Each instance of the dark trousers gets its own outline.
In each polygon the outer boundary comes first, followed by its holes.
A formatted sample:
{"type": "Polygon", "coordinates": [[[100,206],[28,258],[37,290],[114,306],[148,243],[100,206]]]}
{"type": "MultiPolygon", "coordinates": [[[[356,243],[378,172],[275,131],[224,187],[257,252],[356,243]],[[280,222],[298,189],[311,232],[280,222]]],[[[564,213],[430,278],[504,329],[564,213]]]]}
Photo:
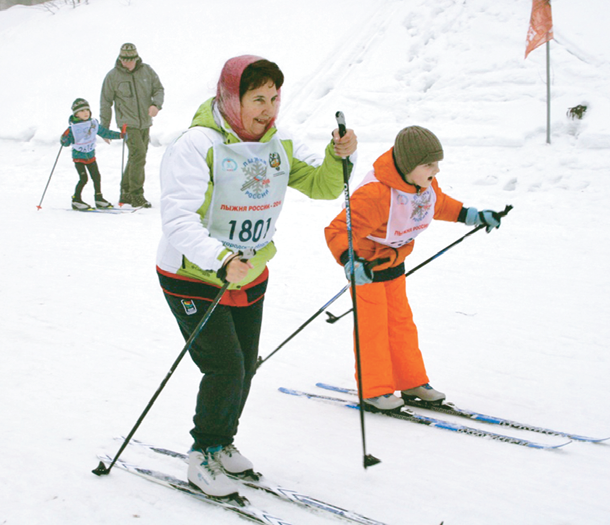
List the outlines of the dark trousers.
{"type": "Polygon", "coordinates": [[[121,184],[121,194],[143,195],[143,189],[145,178],[145,169],[146,159],[149,141],[149,128],[143,129],[139,129],[128,127],[127,132],[126,144],[128,149],[128,160],[122,175],[121,184]]]}
{"type": "Polygon", "coordinates": [[[95,193],[101,193],[101,176],[96,161],[93,162],[88,164],[77,162],[73,163],[79,175],[79,180],[75,188],[74,195],[80,199],[83,188],[88,183],[87,170],[93,182],[95,193]]]}
{"type": "MultiPolygon", "coordinates": [[[[210,446],[231,444],[237,432],[238,424],[249,393],[251,384],[256,368],[264,298],[247,307],[234,307],[218,305],[202,331],[192,344],[189,354],[203,375],[198,392],[194,421],[194,427],[191,432],[194,442],[193,448],[204,450],[210,446]]],[[[188,339],[207,310],[211,302],[200,300],[184,300],[168,294],[164,294],[171,310],[177,321],[184,338],[188,339]]]]}

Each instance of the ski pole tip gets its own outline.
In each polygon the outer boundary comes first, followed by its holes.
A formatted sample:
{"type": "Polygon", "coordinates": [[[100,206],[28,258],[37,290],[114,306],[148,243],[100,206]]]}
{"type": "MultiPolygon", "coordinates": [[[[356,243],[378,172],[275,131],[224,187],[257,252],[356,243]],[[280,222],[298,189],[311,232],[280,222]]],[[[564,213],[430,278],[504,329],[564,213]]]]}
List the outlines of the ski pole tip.
{"type": "Polygon", "coordinates": [[[378,464],[381,463],[381,460],[375,457],[370,454],[368,454],[364,456],[364,466],[365,470],[367,468],[378,464]]]}
{"type": "Polygon", "coordinates": [[[106,467],[104,463],[101,460],[98,466],[98,467],[93,470],[92,469],[92,473],[98,476],[107,475],[110,473],[110,469],[106,467]]]}

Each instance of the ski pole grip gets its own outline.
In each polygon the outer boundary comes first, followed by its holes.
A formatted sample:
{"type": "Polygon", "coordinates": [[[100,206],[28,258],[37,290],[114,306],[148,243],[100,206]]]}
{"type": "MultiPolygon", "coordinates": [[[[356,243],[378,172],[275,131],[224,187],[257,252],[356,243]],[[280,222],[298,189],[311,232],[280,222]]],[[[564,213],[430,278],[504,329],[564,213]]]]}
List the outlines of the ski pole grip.
{"type": "Polygon", "coordinates": [[[344,114],[340,111],[337,111],[335,116],[337,121],[339,132],[340,137],[343,137],[346,133],[346,125],[345,118],[344,114]]]}
{"type": "Polygon", "coordinates": [[[238,253],[239,257],[242,262],[244,262],[252,258],[253,258],[256,253],[256,250],[252,248],[241,250],[238,253]]]}

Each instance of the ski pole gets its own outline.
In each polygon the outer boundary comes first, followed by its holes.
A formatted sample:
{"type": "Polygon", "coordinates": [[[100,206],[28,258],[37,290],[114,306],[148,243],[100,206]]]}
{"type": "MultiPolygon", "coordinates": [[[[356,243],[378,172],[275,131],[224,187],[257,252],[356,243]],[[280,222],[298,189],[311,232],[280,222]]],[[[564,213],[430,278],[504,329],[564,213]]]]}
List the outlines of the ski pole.
{"type": "Polygon", "coordinates": [[[46,185],[41,198],[39,205],[37,205],[37,209],[40,210],[42,206],[42,203],[44,198],[51,179],[58,161],[60,155],[64,145],[60,145],[60,149],[59,150],[52,169],[50,174],[46,185]]]}
{"type": "MultiPolygon", "coordinates": [[[[349,289],[350,285],[348,284],[324,305],[313,315],[306,321],[294,332],[286,339],[273,351],[264,359],[259,356],[257,363],[257,368],[269,359],[275,354],[287,343],[305,328],[309,324],[323,312],[336,300],[349,289]]],[[[367,267],[373,267],[388,261],[390,259],[377,259],[366,264],[367,267]]],[[[327,315],[334,318],[335,317],[327,312],[327,315]]],[[[345,315],[352,311],[350,310],[342,315],[345,315]]]]}
{"type": "Polygon", "coordinates": [[[316,318],[348,289],[350,285],[347,285],[331,299],[306,321],[294,332],[286,339],[273,351],[269,355],[263,359],[264,358],[259,357],[257,363],[257,369],[275,354],[287,343],[299,333],[316,318]]]}
{"type": "MultiPolygon", "coordinates": [[[[349,183],[349,173],[348,158],[342,158],[346,215],[346,225],[348,240],[348,250],[350,266],[350,278],[352,299],[354,318],[354,329],[358,386],[358,394],[360,410],[360,419],[363,453],[363,465],[365,469],[376,464],[381,463],[379,459],[371,455],[366,453],[366,439],[364,415],[364,404],[362,390],[362,382],[361,357],[359,336],[357,306],[357,301],[355,277],[355,257],[353,245],[349,183]]],[[[344,136],[347,130],[344,115],[341,111],[337,111],[335,116],[337,121],[340,137],[344,136]]]]}
{"type": "Polygon", "coordinates": [[[230,284],[229,282],[225,282],[210,305],[202,318],[197,325],[177,358],[171,367],[169,371],[128,435],[112,461],[108,467],[101,461],[96,469],[92,471],[95,475],[101,476],[109,474],[112,468],[142,422],[181,361],[184,356],[190,349],[192,344],[208,321],[230,284]]]}
{"type": "MultiPolygon", "coordinates": [[[[405,275],[407,277],[434,260],[446,252],[453,247],[460,243],[466,238],[484,228],[486,228],[487,225],[481,224],[470,231],[463,236],[441,250],[431,257],[407,272],[405,275]]],[[[326,313],[328,317],[327,322],[333,324],[344,316],[351,312],[351,309],[338,316],[336,316],[329,312],[326,313]]],[[[506,205],[505,209],[497,214],[501,217],[505,217],[513,207],[512,205],[506,205]]]]}

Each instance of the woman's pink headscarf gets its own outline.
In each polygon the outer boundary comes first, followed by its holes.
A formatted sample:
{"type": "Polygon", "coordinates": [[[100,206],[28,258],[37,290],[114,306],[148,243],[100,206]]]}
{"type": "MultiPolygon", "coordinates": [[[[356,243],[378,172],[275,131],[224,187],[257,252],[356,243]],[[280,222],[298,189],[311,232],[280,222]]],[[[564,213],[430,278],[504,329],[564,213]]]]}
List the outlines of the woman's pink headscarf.
{"type": "MultiPolygon", "coordinates": [[[[262,136],[253,136],[246,131],[243,126],[241,114],[240,89],[240,81],[244,70],[251,64],[264,58],[252,55],[242,55],[228,60],[225,64],[221,72],[217,87],[216,101],[221,114],[226,120],[234,132],[244,141],[258,141],[262,136]]],[[[275,118],[273,118],[265,129],[265,132],[273,126],[275,122],[275,118]]],[[[279,95],[276,105],[279,111],[279,95]]]]}

